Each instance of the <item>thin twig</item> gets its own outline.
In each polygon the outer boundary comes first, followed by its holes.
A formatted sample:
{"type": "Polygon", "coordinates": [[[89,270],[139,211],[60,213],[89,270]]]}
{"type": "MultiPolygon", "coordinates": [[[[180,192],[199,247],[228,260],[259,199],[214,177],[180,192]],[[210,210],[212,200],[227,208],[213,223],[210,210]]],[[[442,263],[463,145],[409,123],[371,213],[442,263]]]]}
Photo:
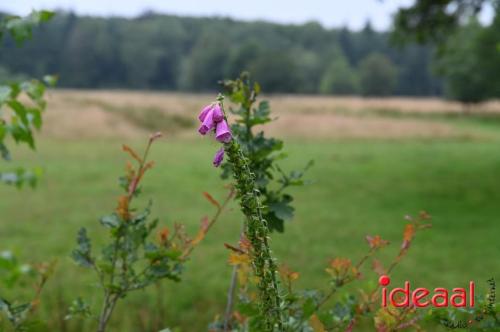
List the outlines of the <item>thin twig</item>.
{"type": "MultiPolygon", "coordinates": [[[[238,265],[234,265],[233,267],[230,286],[228,290],[227,297],[227,301],[225,313],[224,324],[224,332],[229,331],[231,317],[232,315],[234,298],[236,286],[238,269],[238,265]]],[[[240,234],[240,239],[243,238],[244,234],[244,224],[243,222],[240,234]]]]}

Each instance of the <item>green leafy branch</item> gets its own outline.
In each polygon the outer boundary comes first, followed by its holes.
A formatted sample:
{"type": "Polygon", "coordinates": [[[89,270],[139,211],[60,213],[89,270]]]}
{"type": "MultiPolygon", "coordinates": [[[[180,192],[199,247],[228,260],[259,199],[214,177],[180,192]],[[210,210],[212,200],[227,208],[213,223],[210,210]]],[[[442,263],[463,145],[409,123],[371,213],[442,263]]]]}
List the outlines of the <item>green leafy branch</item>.
{"type": "MultiPolygon", "coordinates": [[[[7,161],[11,160],[10,150],[7,145],[7,140],[9,136],[15,143],[28,145],[31,149],[35,149],[34,131],[40,129],[42,125],[42,114],[46,108],[45,93],[47,87],[56,85],[57,77],[47,75],[41,80],[34,79],[23,82],[0,83],[0,155],[2,159],[7,161]]],[[[54,14],[48,11],[35,11],[26,17],[8,16],[0,20],[0,40],[7,32],[20,44],[31,37],[34,26],[50,20],[54,14]]],[[[36,186],[36,180],[41,173],[40,169],[27,170],[19,167],[16,171],[0,172],[0,182],[15,185],[19,187],[26,183],[32,186],[36,186]]]]}
{"type": "MultiPolygon", "coordinates": [[[[18,259],[9,251],[4,251],[0,253],[0,285],[2,290],[0,294],[0,311],[10,324],[14,331],[25,331],[35,322],[29,319],[29,315],[36,310],[39,305],[41,292],[50,277],[54,272],[56,261],[32,265],[20,263],[18,259]],[[13,289],[20,284],[29,281],[34,283],[34,295],[30,301],[9,300],[6,292],[13,289]]],[[[0,322],[2,321],[0,315],[0,322]]]]}
{"type": "MultiPolygon", "coordinates": [[[[222,82],[225,94],[236,107],[230,107],[229,111],[238,117],[231,127],[232,133],[236,138],[249,162],[249,166],[254,174],[256,186],[259,191],[263,206],[263,217],[267,220],[270,231],[284,232],[284,222],[291,220],[294,215],[294,209],[292,205],[293,197],[289,194],[285,190],[293,186],[300,186],[305,184],[303,177],[308,169],[314,164],[310,160],[303,169],[286,173],[276,162],[287,157],[282,151],[284,145],[282,140],[265,137],[264,131],[255,132],[255,126],[263,125],[273,121],[269,103],[265,100],[257,103],[257,98],[261,90],[260,85],[256,82],[251,82],[249,73],[243,72],[237,80],[226,80],[222,82]]],[[[232,170],[227,163],[222,166],[224,171],[222,177],[227,178],[232,170]]]]}
{"type": "Polygon", "coordinates": [[[21,44],[32,37],[33,27],[49,21],[56,13],[50,11],[44,10],[39,11],[32,11],[29,15],[25,17],[15,16],[10,15],[3,18],[0,22],[0,39],[4,37],[5,34],[9,34],[18,44],[21,44]]]}
{"type": "MultiPolygon", "coordinates": [[[[120,178],[120,185],[126,193],[118,197],[118,204],[114,212],[101,218],[99,223],[108,230],[109,241],[101,250],[101,255],[93,254],[91,241],[84,227],[79,230],[77,236],[77,247],[72,253],[73,260],[82,267],[92,269],[96,274],[103,293],[103,303],[97,319],[98,323],[97,332],[105,332],[117,302],[121,299],[125,298],[130,292],[143,289],[163,279],[179,281],[185,263],[194,248],[203,238],[222,213],[233,196],[232,189],[222,205],[205,192],[205,195],[218,208],[213,218],[203,218],[197,235],[193,238],[188,237],[182,225],[175,223],[173,233],[166,226],[159,231],[157,240],[154,241],[153,233],[159,223],[158,219],[150,220],[151,210],[151,201],[144,210],[139,211],[131,206],[140,193],[140,185],[145,173],[153,167],[154,163],[148,160],[149,151],[153,142],[162,135],[158,133],[151,136],[142,157],[131,148],[124,145],[123,150],[129,154],[138,166],[134,168],[131,163],[127,163],[125,176],[120,178]]],[[[91,316],[90,307],[80,298],[73,302],[69,310],[68,318],[75,316],[91,316]]]]}

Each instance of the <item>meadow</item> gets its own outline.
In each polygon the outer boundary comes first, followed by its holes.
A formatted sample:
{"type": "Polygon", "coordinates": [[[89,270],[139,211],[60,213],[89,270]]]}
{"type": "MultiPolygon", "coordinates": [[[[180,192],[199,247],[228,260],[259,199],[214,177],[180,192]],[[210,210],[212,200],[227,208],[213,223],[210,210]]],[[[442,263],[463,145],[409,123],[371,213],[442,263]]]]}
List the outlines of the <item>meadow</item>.
{"type": "MultiPolygon", "coordinates": [[[[360,258],[366,251],[365,236],[378,234],[392,243],[380,256],[387,260],[398,253],[405,215],[414,215],[423,209],[433,216],[433,228],[418,234],[409,254],[394,273],[394,285],[409,279],[415,287],[463,287],[470,280],[476,280],[482,293],[486,287],[486,278],[499,278],[500,230],[500,171],[500,106],[494,102],[465,113],[460,105],[439,100],[338,98],[270,95],[272,112],[279,118],[268,132],[285,139],[285,149],[289,156],[281,165],[286,169],[299,168],[312,158],[316,162],[306,177],[312,183],[294,191],[296,215],[283,234],[272,234],[272,245],[278,259],[300,273],[297,287],[326,287],[326,267],[329,259],[336,257],[360,258]]],[[[37,190],[0,187],[2,249],[12,249],[19,256],[42,261],[50,257],[58,260],[57,269],[43,296],[39,314],[48,320],[53,331],[88,331],[88,322],[63,320],[70,302],[80,295],[96,305],[100,299],[94,295],[93,274],[76,266],[70,259],[77,231],[83,224],[96,239],[105,237],[97,219],[115,208],[119,190],[116,179],[123,173],[126,156],[121,150],[122,143],[141,148],[148,134],[161,129],[166,136],[153,147],[151,157],[157,164],[143,183],[142,205],[153,199],[153,215],[160,217],[160,226],[182,221],[194,234],[202,216],[212,213],[213,207],[202,197],[205,190],[220,198],[225,193],[218,169],[212,168],[211,159],[216,145],[196,136],[194,116],[200,107],[214,98],[210,95],[168,94],[118,91],[54,91],[49,95],[44,130],[39,136],[36,155],[23,147],[17,150],[12,165],[41,166],[45,172],[37,190]]],[[[182,283],[163,282],[161,286],[133,294],[118,306],[110,327],[112,331],[155,331],[165,327],[181,327],[183,331],[202,331],[215,316],[223,312],[231,268],[227,263],[228,252],[223,243],[237,243],[242,218],[236,204],[232,202],[230,210],[220,219],[194,253],[185,271],[182,283]]],[[[374,286],[378,276],[367,269],[362,281],[352,288],[374,286]]]]}

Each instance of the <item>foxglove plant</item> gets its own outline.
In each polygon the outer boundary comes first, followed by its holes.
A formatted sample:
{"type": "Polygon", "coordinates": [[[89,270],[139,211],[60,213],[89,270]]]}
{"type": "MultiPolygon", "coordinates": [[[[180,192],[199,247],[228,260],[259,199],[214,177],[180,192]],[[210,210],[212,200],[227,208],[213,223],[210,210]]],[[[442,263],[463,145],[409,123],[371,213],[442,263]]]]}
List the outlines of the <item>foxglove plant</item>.
{"type": "MultiPolygon", "coordinates": [[[[287,157],[282,151],[284,144],[280,139],[266,136],[263,130],[256,131],[255,125],[261,128],[272,121],[270,106],[266,100],[257,101],[261,90],[258,82],[252,82],[248,73],[244,72],[236,80],[225,80],[220,83],[224,89],[224,94],[232,104],[227,110],[237,118],[231,126],[231,130],[249,162],[249,166],[253,173],[263,208],[263,217],[267,222],[269,231],[284,232],[286,222],[292,220],[294,215],[293,196],[287,191],[291,187],[305,185],[303,178],[306,170],[314,164],[310,160],[303,169],[286,172],[278,164],[278,160],[282,160],[287,157]]],[[[231,314],[233,309],[237,277],[240,273],[238,265],[234,265],[228,292],[224,323],[224,330],[229,330],[233,320],[231,314]]],[[[223,162],[221,178],[226,179],[232,174],[231,165],[223,162]]]]}
{"type": "Polygon", "coordinates": [[[255,176],[250,167],[249,162],[238,143],[232,136],[223,107],[223,96],[219,95],[216,102],[204,108],[198,117],[201,123],[199,130],[200,134],[205,135],[213,132],[217,141],[223,144],[223,149],[217,151],[213,162],[216,167],[220,165],[225,152],[235,180],[235,185],[241,209],[246,218],[244,230],[245,235],[248,240],[253,271],[258,280],[260,318],[255,320],[261,322],[260,331],[283,331],[283,324],[281,314],[281,306],[282,302],[277,279],[277,266],[272,254],[268,239],[269,230],[268,225],[263,216],[263,210],[255,180],[255,176]]]}
{"type": "MultiPolygon", "coordinates": [[[[263,130],[256,130],[256,126],[260,127],[273,121],[269,103],[265,100],[258,101],[258,97],[261,91],[260,84],[251,81],[249,73],[243,72],[236,80],[225,80],[221,83],[224,90],[224,94],[234,106],[230,106],[227,110],[237,118],[231,126],[231,130],[248,160],[250,168],[254,174],[257,188],[260,193],[261,200],[264,207],[263,211],[264,217],[267,221],[270,231],[284,232],[285,228],[285,222],[292,220],[294,216],[293,197],[287,190],[292,187],[305,185],[306,181],[302,178],[306,172],[314,163],[310,160],[303,169],[286,172],[278,165],[278,161],[285,159],[287,155],[282,152],[284,145],[283,141],[277,138],[266,136],[263,130]]],[[[229,164],[223,164],[222,178],[228,178],[232,172],[229,164]]]]}

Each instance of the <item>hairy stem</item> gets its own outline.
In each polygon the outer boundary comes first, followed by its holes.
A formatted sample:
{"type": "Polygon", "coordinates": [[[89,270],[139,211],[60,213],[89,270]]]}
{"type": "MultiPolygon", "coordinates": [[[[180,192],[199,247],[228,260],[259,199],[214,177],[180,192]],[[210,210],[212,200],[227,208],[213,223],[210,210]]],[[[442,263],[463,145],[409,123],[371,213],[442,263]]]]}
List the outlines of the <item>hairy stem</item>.
{"type": "Polygon", "coordinates": [[[245,230],[245,234],[252,246],[252,266],[254,273],[259,280],[258,285],[260,300],[260,307],[264,322],[264,327],[265,331],[274,331],[277,326],[278,331],[283,331],[283,325],[280,306],[281,302],[276,274],[276,264],[272,256],[271,250],[268,241],[268,234],[269,232],[266,220],[262,217],[262,206],[259,197],[259,193],[256,188],[254,176],[249,167],[248,160],[244,155],[238,143],[234,139],[229,143],[225,144],[225,150],[228,156],[229,161],[232,167],[242,211],[246,217],[245,230]]]}

